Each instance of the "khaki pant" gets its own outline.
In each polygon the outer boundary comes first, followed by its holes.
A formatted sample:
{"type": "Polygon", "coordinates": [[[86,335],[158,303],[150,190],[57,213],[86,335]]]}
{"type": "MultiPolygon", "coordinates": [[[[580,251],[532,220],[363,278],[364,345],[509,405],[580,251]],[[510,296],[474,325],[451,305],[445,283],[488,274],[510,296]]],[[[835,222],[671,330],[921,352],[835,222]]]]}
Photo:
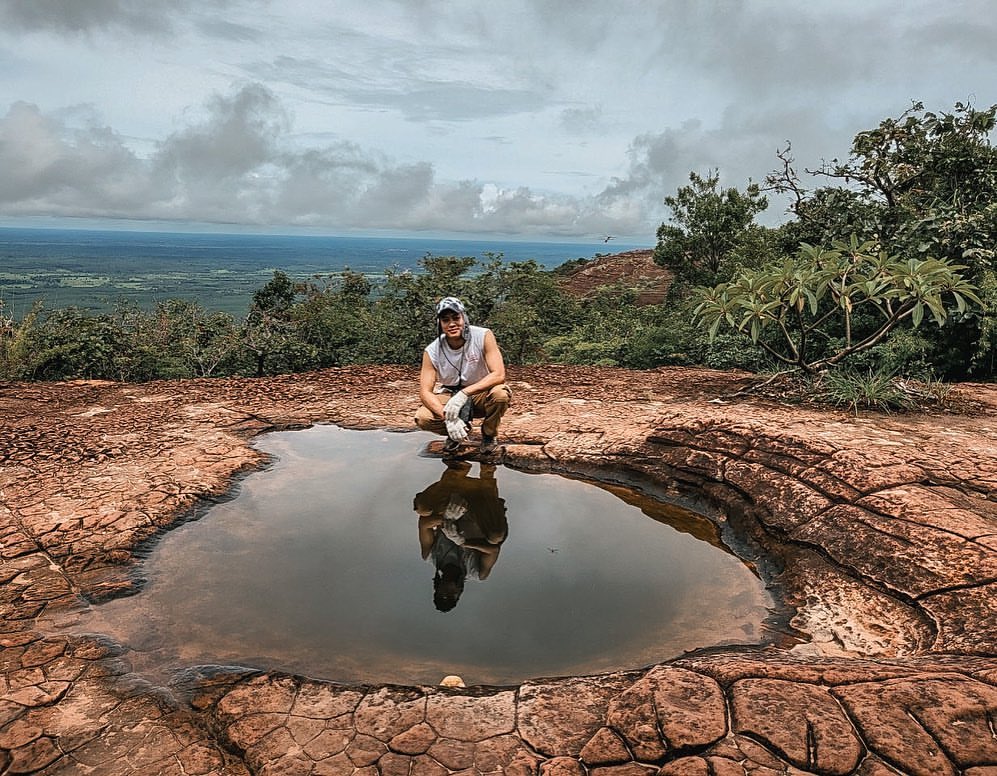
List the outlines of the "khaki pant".
{"type": "MultiPolygon", "coordinates": [[[[486,436],[496,437],[499,423],[511,403],[511,391],[507,385],[502,384],[492,388],[487,392],[483,392],[470,396],[468,400],[473,404],[473,417],[482,418],[481,433],[486,436]]],[[[443,420],[434,416],[432,412],[424,406],[420,406],[415,415],[415,423],[421,429],[445,436],[448,434],[443,420]]]]}

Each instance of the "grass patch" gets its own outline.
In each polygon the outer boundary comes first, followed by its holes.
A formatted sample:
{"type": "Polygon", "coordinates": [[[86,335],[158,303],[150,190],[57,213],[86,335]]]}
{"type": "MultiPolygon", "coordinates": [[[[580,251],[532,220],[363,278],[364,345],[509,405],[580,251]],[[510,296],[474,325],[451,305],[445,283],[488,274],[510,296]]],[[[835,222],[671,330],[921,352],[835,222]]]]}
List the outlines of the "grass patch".
{"type": "Polygon", "coordinates": [[[870,370],[864,373],[851,370],[834,370],[826,373],[822,380],[822,393],[827,402],[835,406],[849,406],[856,415],[860,409],[866,409],[890,412],[910,410],[916,407],[909,394],[902,389],[893,373],[870,370]]]}
{"type": "Polygon", "coordinates": [[[848,407],[856,416],[861,410],[888,413],[923,412],[941,411],[963,413],[975,411],[973,403],[958,397],[954,385],[935,379],[915,379],[897,375],[895,371],[844,369],[840,368],[815,375],[805,375],[795,371],[780,372],[765,376],[737,392],[735,396],[751,395],[789,404],[816,406],[848,407]]]}

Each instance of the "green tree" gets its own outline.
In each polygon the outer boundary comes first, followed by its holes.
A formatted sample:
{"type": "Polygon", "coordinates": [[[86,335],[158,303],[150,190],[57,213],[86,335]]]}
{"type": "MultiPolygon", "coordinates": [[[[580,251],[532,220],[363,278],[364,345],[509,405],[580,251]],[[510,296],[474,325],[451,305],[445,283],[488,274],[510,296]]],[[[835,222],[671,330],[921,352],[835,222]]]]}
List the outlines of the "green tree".
{"type": "Polygon", "coordinates": [[[33,376],[33,349],[32,345],[38,318],[42,311],[42,303],[35,303],[27,314],[19,321],[6,310],[2,300],[0,300],[0,379],[11,380],[26,379],[33,376]]]}
{"type": "MultiPolygon", "coordinates": [[[[383,361],[387,363],[400,363],[419,364],[424,346],[436,330],[435,304],[443,297],[450,295],[466,298],[470,280],[465,276],[479,263],[472,257],[438,256],[428,255],[418,262],[422,272],[390,271],[374,305],[375,326],[383,346],[383,361]]],[[[475,312],[472,308],[469,312],[473,316],[475,312]]]]}
{"type": "Polygon", "coordinates": [[[666,197],[664,201],[672,211],[671,224],[662,224],[657,231],[657,243],[654,254],[656,263],[671,269],[679,280],[700,283],[715,283],[730,276],[739,265],[758,259],[758,251],[764,253],[765,229],[753,223],[755,216],[767,208],[768,202],[757,184],[750,183],[743,193],[735,188],[720,189],[719,171],[714,171],[704,178],[694,172],[690,174],[690,184],[679,188],[674,196],[666,197]]]}
{"type": "Polygon", "coordinates": [[[76,379],[123,378],[119,371],[120,355],[128,350],[128,334],[111,315],[103,314],[95,315],[80,307],[68,307],[50,311],[38,319],[30,331],[30,341],[24,344],[30,351],[30,372],[26,377],[45,380],[76,379]]]}
{"type": "Polygon", "coordinates": [[[313,282],[304,284],[304,299],[293,308],[292,315],[297,336],[316,357],[310,368],[336,366],[375,360],[380,344],[378,332],[374,326],[370,296],[374,287],[364,275],[345,268],[342,272],[327,278],[323,286],[313,282]]]}
{"type": "Polygon", "coordinates": [[[701,291],[702,300],[694,312],[696,319],[708,328],[712,340],[723,325],[740,332],[779,363],[810,372],[832,365],[879,345],[896,326],[909,322],[916,329],[927,313],[942,327],[953,310],[964,313],[969,303],[982,304],[973,285],[960,275],[966,267],[938,259],[902,258],[877,250],[871,242],[860,244],[854,238],[847,244],[839,243],[829,251],[804,245],[796,256],[740,275],[737,279],[701,291]]]}
{"type": "Polygon", "coordinates": [[[286,273],[276,269],[270,281],[254,293],[253,300],[241,330],[242,345],[253,363],[252,372],[257,376],[293,371],[295,367],[307,363],[310,350],[298,339],[292,311],[302,287],[294,283],[286,273]]]}
{"type": "Polygon", "coordinates": [[[147,323],[143,323],[141,315],[137,317],[138,325],[130,327],[132,332],[131,352],[144,360],[149,356],[141,350],[143,342],[152,342],[156,348],[154,368],[156,377],[206,377],[230,371],[241,343],[238,330],[231,315],[223,312],[210,312],[194,301],[174,299],[158,303],[147,323]],[[152,337],[147,340],[142,329],[150,330],[152,337]]]}
{"type": "Polygon", "coordinates": [[[843,185],[807,190],[801,184],[788,149],[780,155],[784,167],[766,180],[773,190],[791,193],[797,221],[785,228],[784,237],[821,246],[856,233],[861,240],[875,240],[889,254],[951,261],[965,266],[965,276],[979,291],[984,304],[955,317],[932,335],[934,362],[948,375],[961,378],[974,368],[981,377],[994,375],[997,288],[993,282],[997,241],[997,153],[992,144],[997,105],[981,110],[958,102],[952,112],[929,112],[917,101],[898,117],[884,119],[876,128],[856,134],[848,160],[835,159],[808,174],[843,185]]]}

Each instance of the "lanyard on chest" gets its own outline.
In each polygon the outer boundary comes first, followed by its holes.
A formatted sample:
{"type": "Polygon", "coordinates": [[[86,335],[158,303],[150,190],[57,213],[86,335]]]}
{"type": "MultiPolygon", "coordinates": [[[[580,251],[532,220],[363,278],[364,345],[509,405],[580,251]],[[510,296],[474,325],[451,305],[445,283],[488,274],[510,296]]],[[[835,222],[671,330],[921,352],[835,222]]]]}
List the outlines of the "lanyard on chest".
{"type": "Polygon", "coordinates": [[[452,350],[446,341],[445,337],[441,337],[439,350],[442,356],[452,369],[456,370],[457,376],[457,385],[445,385],[444,387],[455,392],[461,389],[463,385],[463,367],[469,342],[466,338],[460,349],[460,354],[456,363],[450,357],[449,352],[452,350]]]}

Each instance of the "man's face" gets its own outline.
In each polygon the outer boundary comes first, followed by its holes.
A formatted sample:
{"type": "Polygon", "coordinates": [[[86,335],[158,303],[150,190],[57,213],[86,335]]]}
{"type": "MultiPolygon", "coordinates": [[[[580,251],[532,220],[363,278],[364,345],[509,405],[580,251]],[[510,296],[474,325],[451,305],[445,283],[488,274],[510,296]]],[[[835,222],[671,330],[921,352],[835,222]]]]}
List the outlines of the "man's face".
{"type": "Polygon", "coordinates": [[[457,337],[461,335],[462,331],[462,316],[458,313],[454,311],[444,311],[439,317],[443,333],[449,337],[457,337]]]}

